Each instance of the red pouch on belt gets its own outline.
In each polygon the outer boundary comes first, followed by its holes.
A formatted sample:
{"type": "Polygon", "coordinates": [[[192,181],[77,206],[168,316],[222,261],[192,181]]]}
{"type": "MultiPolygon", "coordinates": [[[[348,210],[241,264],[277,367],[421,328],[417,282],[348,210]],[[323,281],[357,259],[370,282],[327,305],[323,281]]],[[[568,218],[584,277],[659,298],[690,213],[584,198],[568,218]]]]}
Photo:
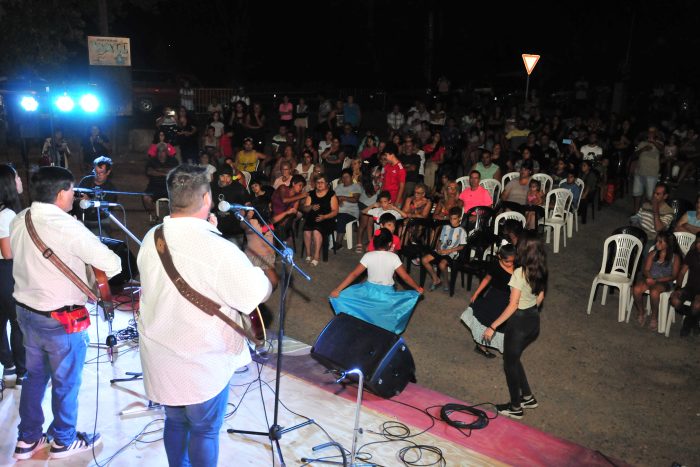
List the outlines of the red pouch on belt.
{"type": "Polygon", "coordinates": [[[68,334],[80,332],[86,329],[90,326],[90,318],[89,313],[86,307],[81,307],[70,311],[52,312],[51,317],[61,323],[68,334]]]}

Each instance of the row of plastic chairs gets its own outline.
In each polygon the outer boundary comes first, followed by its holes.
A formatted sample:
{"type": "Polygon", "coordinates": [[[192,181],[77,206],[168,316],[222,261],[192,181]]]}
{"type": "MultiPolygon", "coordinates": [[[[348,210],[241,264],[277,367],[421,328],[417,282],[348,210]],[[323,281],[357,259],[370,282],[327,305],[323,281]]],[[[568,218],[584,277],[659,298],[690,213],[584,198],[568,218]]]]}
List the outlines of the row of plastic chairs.
{"type": "MultiPolygon", "coordinates": [[[[607,238],[603,246],[603,257],[600,270],[593,280],[586,313],[590,315],[598,284],[603,286],[601,304],[605,305],[609,287],[619,288],[620,294],[618,306],[618,322],[629,322],[632,308],[631,288],[635,278],[646,235],[642,238],[640,234],[623,233],[613,235],[607,238]]],[[[658,332],[669,336],[671,323],[675,320],[674,308],[670,306],[670,292],[663,292],[660,298],[658,326],[658,332]]],[[[685,256],[695,241],[695,236],[685,232],[676,232],[674,234],[682,254],[685,256]]]]}

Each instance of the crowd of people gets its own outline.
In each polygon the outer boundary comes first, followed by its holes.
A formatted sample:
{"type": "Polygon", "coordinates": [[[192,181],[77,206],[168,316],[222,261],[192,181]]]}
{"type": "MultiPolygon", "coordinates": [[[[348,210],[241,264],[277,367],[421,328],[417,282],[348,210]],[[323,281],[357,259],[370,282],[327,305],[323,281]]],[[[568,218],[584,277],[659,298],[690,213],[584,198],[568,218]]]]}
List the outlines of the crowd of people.
{"type": "MultiPolygon", "coordinates": [[[[635,204],[630,222],[646,236],[644,263],[632,293],[640,324],[647,325],[642,294],[650,292],[652,311],[648,325],[656,327],[660,293],[672,291],[671,304],[686,315],[681,335],[700,330],[700,239],[683,256],[671,230],[700,235],[700,199],[682,216],[669,204],[670,186],[684,181],[700,161],[700,148],[694,128],[670,120],[640,128],[637,121],[594,110],[572,116],[535,104],[504,110],[497,105],[461,110],[437,99],[431,107],[418,100],[404,112],[396,105],[380,125],[370,125],[353,95],[334,102],[321,98],[314,112],[303,98],[294,103],[285,95],[269,118],[260,104],[240,96],[227,107],[213,101],[203,129],[185,104],[176,111],[166,108],[155,123],[154,141],[144,156],[147,184],[143,201],[153,226],[138,256],[142,283],[141,348],[147,393],[166,405],[166,451],[171,462],[184,462],[189,455],[216,462],[216,443],[208,434],[218,432],[227,398],[224,377],[251,360],[239,335],[228,328],[225,345],[190,350],[193,362],[207,350],[206,364],[191,376],[186,398],[159,383],[183,376],[158,363],[162,358],[182,358],[182,351],[169,348],[175,331],[158,316],[169,309],[200,332],[223,332],[224,322],[196,323],[183,311],[202,307],[162,285],[172,278],[159,239],[172,245],[176,263],[192,287],[226,304],[225,311],[241,310],[246,313],[270,295],[275,283],[275,252],[232,212],[216,209],[220,202],[255,206],[260,218],[247,211],[249,222],[272,242],[273,234],[292,245],[310,266],[317,267],[330,249],[341,250],[345,235],[353,235],[351,250],[361,255],[358,264],[329,295],[335,311],[352,313],[394,332],[402,331],[424,289],[407,272],[411,264],[422,268],[431,281],[428,291],[448,290],[447,272],[472,259],[475,233],[484,233],[482,211],[520,213],[522,220],[508,219],[487,243],[499,245],[492,261],[484,261],[482,279],[461,319],[471,331],[477,354],[494,359],[493,349],[502,352],[510,402],[498,406],[498,412],[517,419],[538,406],[521,361],[522,352],[539,336],[539,311],[545,296],[548,271],[541,231],[547,193],[558,187],[571,192],[567,215],[582,222],[630,188],[635,204]],[[235,277],[240,268],[257,277],[257,288],[206,281],[216,267],[215,277],[235,277]],[[168,203],[170,217],[159,218],[158,202],[168,203]],[[209,380],[207,371],[225,367],[222,378],[209,380]],[[204,426],[201,432],[191,429],[192,416],[204,426]],[[397,291],[395,277],[413,291],[397,291]],[[220,357],[229,351],[238,357],[225,363],[220,357]],[[366,270],[368,282],[351,285],[366,270]],[[199,446],[188,454],[186,444],[199,446]]],[[[119,273],[119,259],[90,233],[109,233],[110,225],[99,218],[101,208],[86,211],[80,222],[68,214],[76,200],[68,165],[71,152],[59,131],[44,144],[45,165],[31,179],[33,206],[21,211],[22,183],[12,166],[0,166],[0,327],[10,323],[10,334],[1,334],[3,379],[23,387],[16,459],[27,459],[48,443],[52,457],[64,457],[93,447],[101,438],[75,431],[75,406],[85,352],[83,327],[70,328],[53,318],[53,314],[81,312],[87,299],[32,246],[28,215],[35,216],[40,235],[56,234],[50,245],[71,233],[56,251],[75,265],[94,264],[112,275],[119,273]],[[53,379],[54,423],[47,434],[41,430],[40,405],[49,375],[53,379]],[[69,364],[52,360],[54,338],[70,335],[69,364]],[[48,274],[64,294],[47,294],[35,281],[36,270],[48,274]],[[11,263],[17,254],[25,266],[11,263]]],[[[113,201],[108,139],[94,126],[83,142],[83,160],[93,172],[78,183],[80,198],[113,201]]]]}

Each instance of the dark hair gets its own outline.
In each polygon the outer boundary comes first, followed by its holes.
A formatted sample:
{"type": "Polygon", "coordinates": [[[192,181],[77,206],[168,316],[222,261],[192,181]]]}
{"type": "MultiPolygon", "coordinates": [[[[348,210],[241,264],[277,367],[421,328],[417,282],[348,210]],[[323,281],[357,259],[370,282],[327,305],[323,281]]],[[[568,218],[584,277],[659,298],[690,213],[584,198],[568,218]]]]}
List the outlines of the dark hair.
{"type": "Polygon", "coordinates": [[[663,182],[659,182],[655,185],[655,189],[661,187],[665,188],[664,189],[664,194],[668,195],[669,193],[669,189],[667,184],[663,182]]]}
{"type": "Polygon", "coordinates": [[[346,168],[341,171],[341,177],[346,174],[352,177],[353,171],[352,173],[352,169],[348,168],[346,168]]]}
{"type": "Polygon", "coordinates": [[[52,204],[54,203],[59,192],[70,189],[75,180],[71,172],[64,168],[55,166],[49,167],[41,167],[31,176],[30,192],[31,198],[35,201],[52,204]]]}
{"type": "Polygon", "coordinates": [[[481,173],[477,170],[473,170],[469,172],[470,177],[473,174],[477,174],[481,179],[481,173]]]}
{"type": "Polygon", "coordinates": [[[230,165],[226,164],[222,164],[219,169],[217,175],[217,176],[222,175],[228,175],[233,176],[233,169],[230,165]]]}
{"type": "Polygon", "coordinates": [[[384,228],[380,228],[375,234],[373,238],[373,245],[376,250],[387,250],[390,248],[393,241],[393,235],[388,229],[384,228]]]}
{"type": "Polygon", "coordinates": [[[463,209],[457,206],[453,206],[448,212],[449,216],[456,216],[461,217],[463,213],[463,209]]]}
{"type": "Polygon", "coordinates": [[[188,164],[183,164],[176,167],[169,172],[166,178],[167,188],[171,211],[175,213],[187,213],[197,211],[201,206],[201,201],[204,194],[210,191],[210,185],[206,167],[202,167],[188,164]]]}
{"type": "Polygon", "coordinates": [[[510,243],[506,243],[499,248],[498,253],[498,257],[502,259],[504,258],[508,258],[512,257],[516,255],[516,247],[510,243]]]}
{"type": "Polygon", "coordinates": [[[93,164],[95,168],[99,166],[106,166],[106,170],[111,170],[113,162],[111,158],[108,157],[103,155],[98,157],[94,159],[93,164]]]}
{"type": "Polygon", "coordinates": [[[362,187],[365,193],[368,197],[372,197],[376,192],[376,191],[372,177],[373,167],[369,164],[363,163],[361,166],[361,181],[362,187]]]}
{"type": "Polygon", "coordinates": [[[525,232],[518,242],[517,249],[517,256],[518,264],[522,267],[524,276],[531,289],[533,294],[537,295],[541,292],[545,291],[547,283],[548,275],[546,260],[546,253],[542,242],[534,232],[525,232]]]}
{"type": "Polygon", "coordinates": [[[298,174],[294,174],[291,179],[289,186],[292,186],[299,183],[306,185],[306,180],[303,175],[298,174]]]}
{"type": "Polygon", "coordinates": [[[380,192],[379,193],[377,196],[377,201],[382,198],[386,198],[390,200],[391,200],[391,195],[388,191],[384,190],[380,192]]]}
{"type": "MultiPolygon", "coordinates": [[[[676,236],[669,230],[667,229],[657,233],[656,240],[664,240],[667,246],[665,259],[663,265],[667,266],[672,263],[674,255],[677,251],[676,236]]],[[[660,253],[654,246],[655,255],[654,253],[654,261],[658,261],[660,253]]]]}
{"type": "Polygon", "coordinates": [[[17,173],[14,168],[6,164],[0,164],[0,210],[9,209],[17,213],[21,210],[21,205],[16,185],[16,177],[17,173]]]}
{"type": "Polygon", "coordinates": [[[515,235],[519,239],[522,235],[523,229],[523,225],[519,220],[515,219],[506,219],[504,223],[503,222],[502,232],[504,236],[511,235],[515,235]]]}
{"type": "Polygon", "coordinates": [[[538,180],[533,178],[533,179],[530,180],[529,185],[535,184],[537,186],[538,190],[541,190],[542,186],[541,187],[541,182],[538,180]]]}
{"type": "Polygon", "coordinates": [[[378,222],[380,225],[384,224],[387,222],[395,222],[396,218],[393,214],[389,213],[384,213],[379,217],[378,222]]]}

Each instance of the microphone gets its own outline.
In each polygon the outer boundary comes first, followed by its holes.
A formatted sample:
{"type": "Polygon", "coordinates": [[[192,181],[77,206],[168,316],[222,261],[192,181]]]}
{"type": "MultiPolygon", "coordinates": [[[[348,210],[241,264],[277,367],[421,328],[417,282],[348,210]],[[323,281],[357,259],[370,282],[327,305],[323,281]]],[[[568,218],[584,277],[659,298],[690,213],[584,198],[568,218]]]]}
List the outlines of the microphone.
{"type": "Polygon", "coordinates": [[[121,205],[119,203],[107,202],[103,201],[85,200],[81,200],[79,204],[80,208],[84,210],[89,208],[110,207],[116,207],[121,205]]]}
{"type": "Polygon", "coordinates": [[[218,203],[218,210],[222,212],[235,211],[254,211],[254,207],[238,204],[233,204],[223,200],[218,203]]]}

